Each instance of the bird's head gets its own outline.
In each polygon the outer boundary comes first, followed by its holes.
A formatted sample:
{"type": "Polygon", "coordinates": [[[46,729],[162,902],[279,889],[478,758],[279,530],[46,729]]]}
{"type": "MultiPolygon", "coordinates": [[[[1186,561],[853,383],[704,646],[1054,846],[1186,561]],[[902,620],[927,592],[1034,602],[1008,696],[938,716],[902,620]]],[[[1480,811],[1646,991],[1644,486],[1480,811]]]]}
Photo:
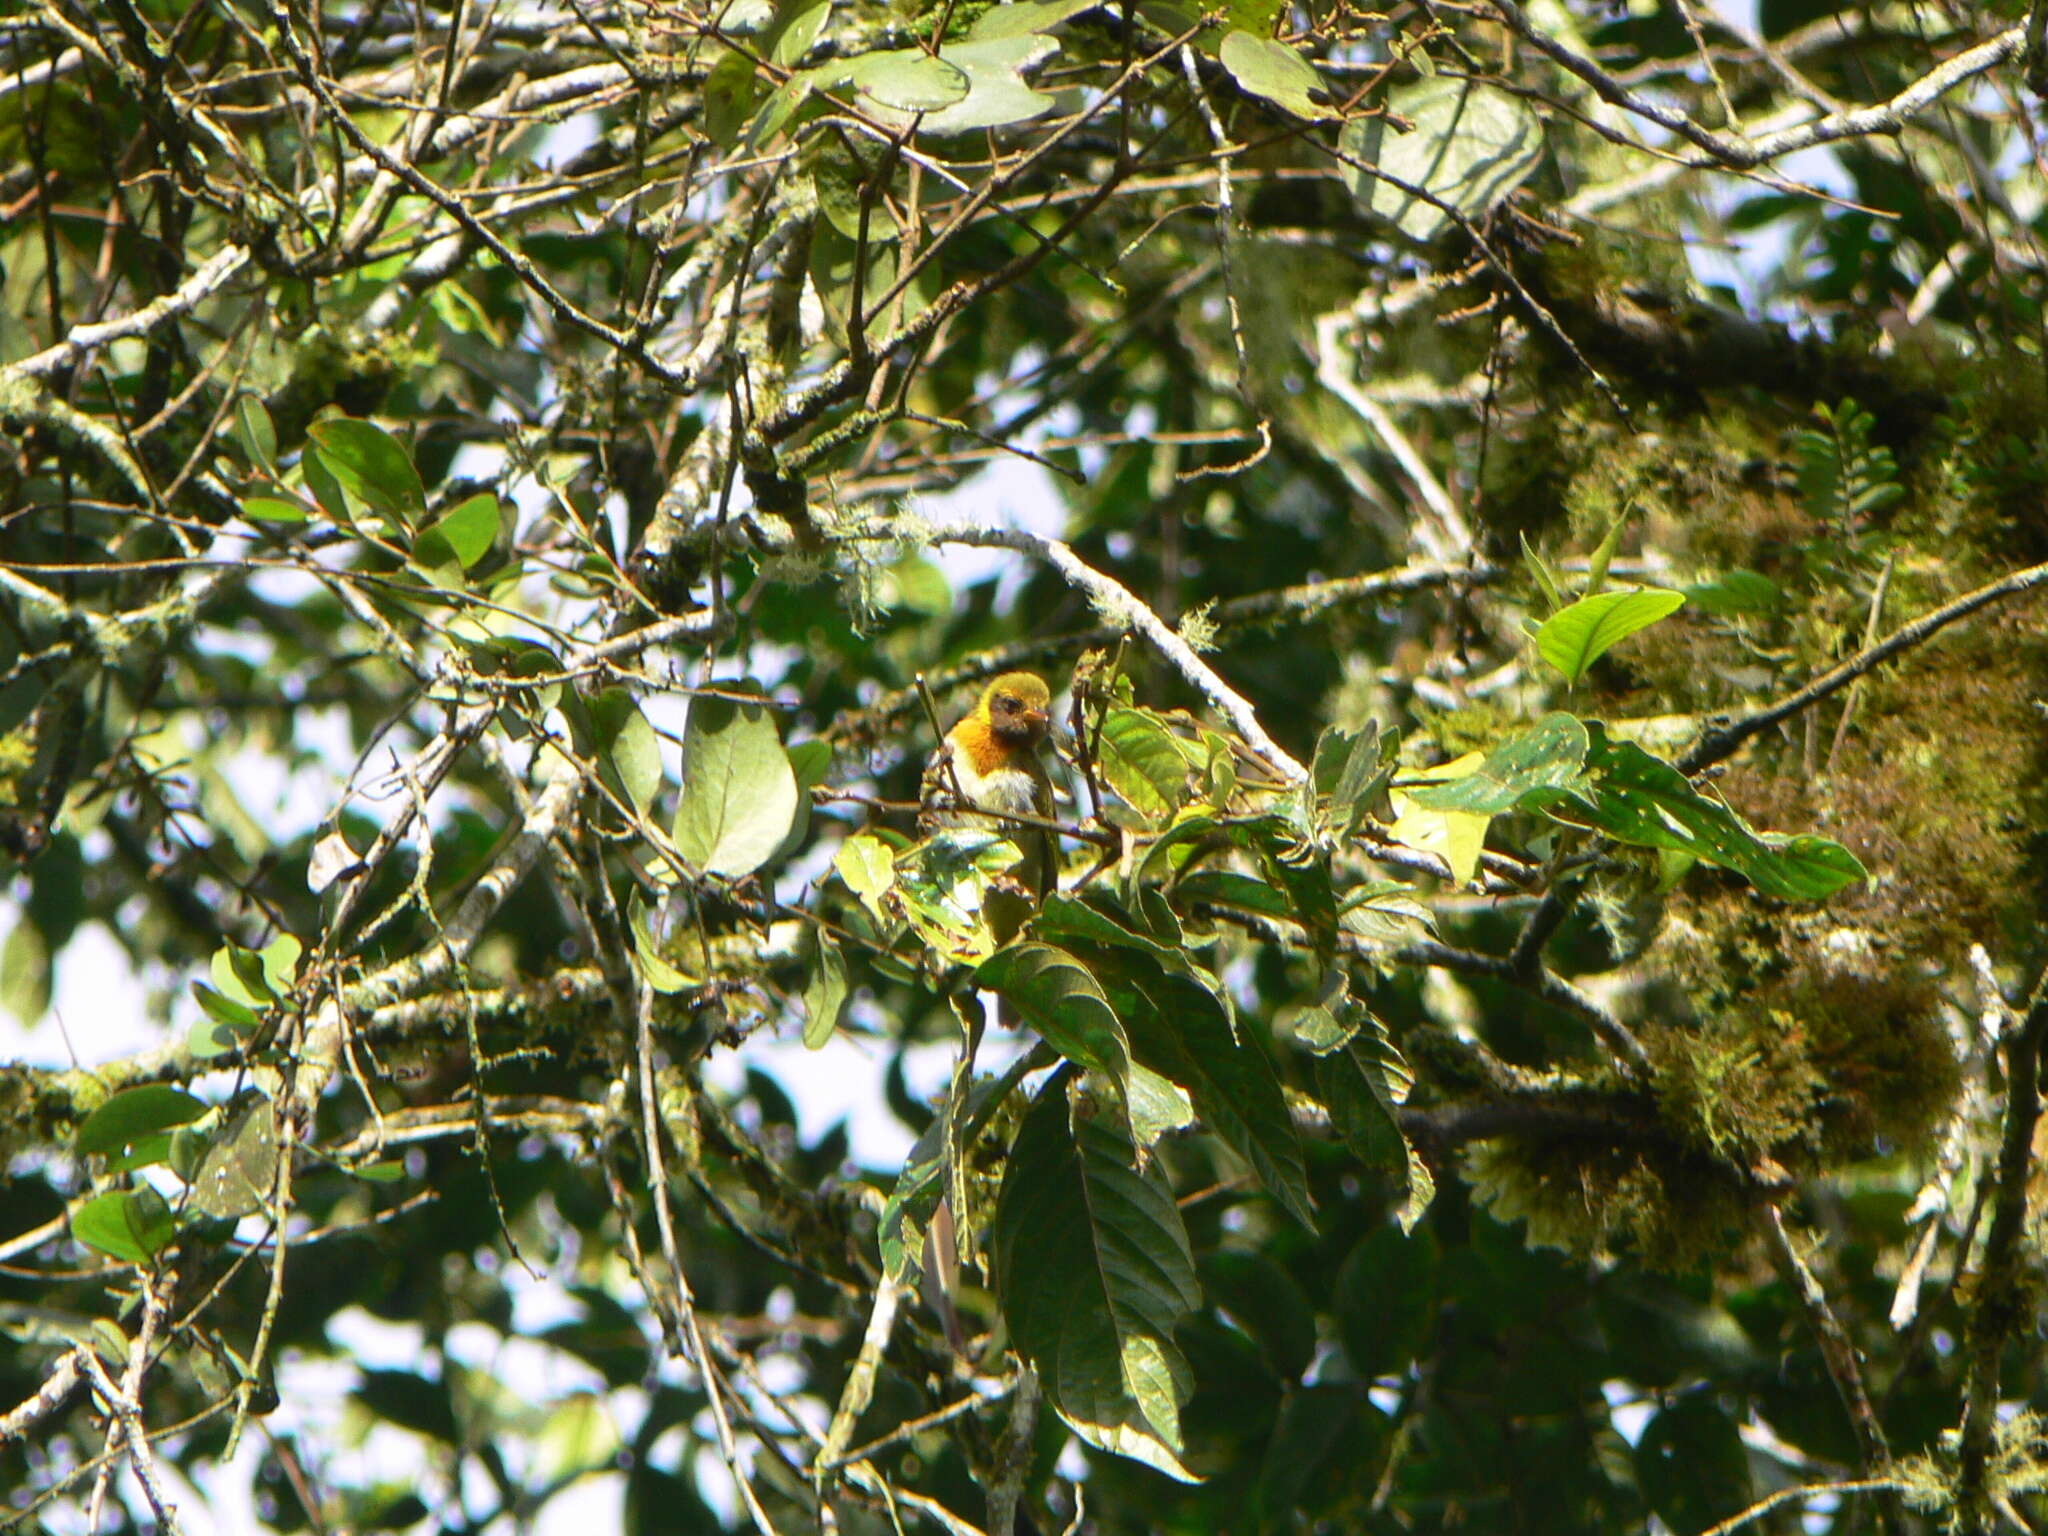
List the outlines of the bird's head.
{"type": "Polygon", "coordinates": [[[1034,747],[1044,739],[1048,730],[1050,694],[1047,684],[1037,675],[1026,672],[1013,672],[998,676],[989,683],[976,707],[976,712],[999,742],[1011,747],[1034,747]]]}

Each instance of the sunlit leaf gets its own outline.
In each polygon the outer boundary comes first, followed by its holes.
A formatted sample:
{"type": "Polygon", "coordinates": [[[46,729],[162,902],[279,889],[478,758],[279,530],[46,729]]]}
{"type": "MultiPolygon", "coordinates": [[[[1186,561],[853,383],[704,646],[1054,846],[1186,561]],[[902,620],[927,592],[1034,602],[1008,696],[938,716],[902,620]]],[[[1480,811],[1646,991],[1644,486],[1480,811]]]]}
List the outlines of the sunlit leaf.
{"type": "Polygon", "coordinates": [[[71,1213],[71,1235],[83,1244],[125,1262],[144,1263],[168,1246],[176,1235],[176,1224],[162,1196],[145,1185],[133,1190],[113,1191],[98,1195],[71,1213]]]}
{"type": "Polygon", "coordinates": [[[774,854],[792,827],[797,807],[797,783],[772,715],[764,706],[701,695],[692,701],[684,736],[684,784],[673,835],[678,848],[693,865],[734,880],[752,874],[774,854]]]}
{"type": "Polygon", "coordinates": [[[1218,59],[1242,89],[1266,100],[1297,117],[1313,121],[1330,115],[1327,106],[1317,97],[1328,98],[1328,86],[1314,66],[1295,49],[1266,36],[1240,30],[1227,33],[1220,46],[1218,59]]]}
{"type": "Polygon", "coordinates": [[[1576,792],[1545,803],[1545,810],[1556,819],[1595,829],[1622,842],[1680,852],[1742,874],[1764,895],[1787,901],[1820,900],[1869,875],[1858,859],[1838,842],[1808,833],[1790,837],[1756,832],[1724,804],[1697,791],[1676,768],[1632,743],[1602,740],[1587,758],[1592,782],[1576,792]]]}
{"type": "Polygon", "coordinates": [[[1643,589],[1634,591],[1603,593],[1576,601],[1545,621],[1535,633],[1539,653],[1574,685],[1581,680],[1590,666],[1614,645],[1676,611],[1687,600],[1684,593],[1660,589],[1643,589]]]}
{"type": "Polygon", "coordinates": [[[1527,731],[1487,753],[1469,774],[1440,784],[1417,786],[1408,792],[1413,804],[1432,811],[1456,811],[1489,816],[1513,809],[1531,790],[1568,788],[1578,780],[1590,744],[1585,724],[1571,714],[1559,712],[1548,715],[1527,731]]]}

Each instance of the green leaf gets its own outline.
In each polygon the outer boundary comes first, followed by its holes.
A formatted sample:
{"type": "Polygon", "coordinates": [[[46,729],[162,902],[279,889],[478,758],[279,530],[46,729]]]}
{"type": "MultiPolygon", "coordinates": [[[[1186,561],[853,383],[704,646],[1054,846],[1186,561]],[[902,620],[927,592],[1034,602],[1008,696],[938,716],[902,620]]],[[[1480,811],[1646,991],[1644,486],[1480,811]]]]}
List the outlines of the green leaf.
{"type": "Polygon", "coordinates": [[[703,124],[706,135],[723,148],[730,149],[736,144],[752,117],[759,92],[754,63],[749,57],[736,51],[727,51],[707,72],[701,90],[703,105],[703,124]]]}
{"type": "Polygon", "coordinates": [[[1539,653],[1575,686],[1600,656],[1624,639],[1675,612],[1686,602],[1685,593],[1660,589],[1643,589],[1634,591],[1603,593],[1576,601],[1546,621],[1535,632],[1539,653]]]}
{"type": "Polygon", "coordinates": [[[175,1236],[176,1224],[166,1203],[154,1189],[145,1186],[132,1190],[106,1192],[88,1201],[71,1213],[71,1234],[84,1245],[128,1263],[143,1263],[168,1246],[175,1236]]]}
{"type": "MultiPolygon", "coordinates": [[[[349,499],[349,511],[359,508],[408,528],[425,509],[425,491],[409,455],[395,437],[369,421],[337,416],[315,421],[307,430],[329,475],[349,499]]],[[[329,505],[328,511],[341,515],[343,510],[329,505]]]]}
{"type": "Polygon", "coordinates": [[[1678,851],[1745,876],[1763,895],[1787,901],[1821,900],[1869,874],[1851,852],[1832,840],[1809,834],[1790,837],[1756,833],[1725,805],[1699,793],[1676,768],[1632,743],[1602,740],[1588,756],[1592,783],[1543,807],[1554,819],[1591,828],[1627,844],[1678,851]]]}
{"type": "Polygon", "coordinates": [[[1077,896],[1049,893],[1034,921],[1034,936],[1053,942],[1079,941],[1144,954],[1164,970],[1202,988],[1229,1013],[1229,994],[1215,975],[1194,961],[1172,910],[1154,893],[1148,893],[1156,904],[1155,918],[1158,935],[1140,931],[1146,924],[1098,888],[1077,896]]]}
{"type": "Polygon", "coordinates": [[[1329,98],[1328,86],[1314,66],[1297,51],[1273,39],[1245,31],[1232,31],[1222,39],[1218,59],[1242,89],[1275,105],[1298,118],[1313,121],[1333,115],[1316,97],[1329,98]]]}
{"type": "Polygon", "coordinates": [[[808,837],[813,805],[811,791],[824,781],[832,762],[832,748],[828,742],[815,738],[788,746],[787,753],[797,792],[795,810],[790,830],[774,856],[778,859],[790,856],[801,849],[808,837]]]}
{"type": "Polygon", "coordinates": [[[833,867],[848,887],[879,922],[888,923],[891,919],[882,899],[895,883],[895,857],[888,845],[872,835],[862,833],[844,840],[834,854],[833,867]]]}
{"type": "Polygon", "coordinates": [[[1356,1374],[1364,1380],[1403,1372],[1428,1346],[1438,1309],[1437,1276],[1438,1247],[1430,1227],[1407,1234],[1385,1223],[1376,1226],[1357,1244],[1338,1272],[1332,1295],[1332,1308],[1340,1337],[1356,1374]]]}
{"type": "Polygon", "coordinates": [[[1398,731],[1381,731],[1376,721],[1369,721],[1354,737],[1335,785],[1329,792],[1333,827],[1339,839],[1348,839],[1361,827],[1395,775],[1399,765],[1400,735],[1398,731]]]}
{"type": "Polygon", "coordinates": [[[1646,1426],[1634,1452],[1636,1477],[1645,1499],[1676,1536],[1692,1536],[1741,1512],[1754,1498],[1749,1457],[1734,1421],[1714,1402],[1711,1393],[1697,1392],[1679,1399],[1658,1412],[1646,1426]]]}
{"type": "Polygon", "coordinates": [[[629,902],[629,924],[636,966],[650,987],[662,995],[672,995],[699,985],[699,981],[675,964],[656,930],[655,910],[636,888],[629,902]]]}
{"type": "Polygon", "coordinates": [[[1099,983],[1082,963],[1067,952],[1042,943],[1025,942],[1008,945],[979,965],[975,983],[1010,1000],[1022,1018],[1065,1058],[1110,1079],[1122,1094],[1128,1091],[1131,1058],[1128,1040],[1099,983]]]}
{"type": "Polygon", "coordinates": [[[1128,990],[1141,1004],[1120,1010],[1134,1056],[1188,1091],[1202,1124],[1251,1167],[1267,1191],[1306,1228],[1315,1229],[1303,1157],[1278,1075],[1258,1040],[1241,1038],[1218,996],[1184,976],[1168,974],[1134,955],[1100,957],[1101,983],[1120,997],[1128,990]]]}
{"type": "Polygon", "coordinates": [[[85,1118],[74,1135],[74,1148],[80,1156],[115,1152],[145,1136],[190,1123],[208,1112],[208,1105],[188,1093],[164,1084],[147,1084],[116,1093],[85,1118]]]}
{"type": "Polygon", "coordinates": [[[275,428],[267,408],[259,395],[245,392],[236,399],[235,432],[238,441],[252,464],[273,480],[278,478],[276,463],[277,442],[275,428]]]}
{"type": "Polygon", "coordinates": [[[1165,1135],[1187,1129],[1196,1123],[1196,1114],[1190,1094],[1172,1080],[1142,1064],[1134,1062],[1131,1069],[1128,1098],[1132,1140],[1141,1151],[1148,1151],[1165,1135]]]}
{"type": "Polygon", "coordinates": [[[744,138],[744,148],[749,152],[755,152],[772,142],[789,124],[814,91],[816,83],[810,72],[799,71],[784,81],[768,96],[747,126],[744,138]]]}
{"type": "Polygon", "coordinates": [[[266,982],[272,997],[283,997],[291,991],[296,981],[298,962],[303,953],[303,946],[296,937],[288,933],[281,933],[259,952],[266,982]]]}
{"type": "Polygon", "coordinates": [[[869,52],[849,61],[845,73],[848,82],[883,105],[910,112],[935,111],[962,101],[970,91],[969,78],[960,67],[917,47],[869,52]]]}
{"type": "Polygon", "coordinates": [[[198,1057],[205,1059],[237,1050],[255,1036],[261,1027],[261,1019],[257,1012],[202,983],[194,981],[191,990],[207,1017],[194,1024],[187,1037],[188,1048],[198,1057]]]}
{"type": "Polygon", "coordinates": [[[193,1207],[205,1216],[234,1220],[264,1208],[269,1203],[277,1169],[278,1141],[275,1106],[261,1094],[250,1096],[211,1139],[191,1179],[193,1207]]]}
{"type": "Polygon", "coordinates": [[[847,968],[839,946],[830,934],[807,927],[807,932],[814,933],[815,956],[803,996],[804,1022],[802,1038],[806,1047],[817,1050],[829,1042],[838,1027],[844,1012],[849,990],[847,968]]]}
{"type": "Polygon", "coordinates": [[[784,68],[795,68],[810,51],[823,31],[830,18],[831,0],[821,1],[798,12],[779,31],[769,56],[775,64],[784,68]]]}
{"type": "Polygon", "coordinates": [[[992,884],[1022,858],[1016,845],[998,834],[981,828],[943,831],[896,858],[894,869],[895,890],[905,916],[928,945],[950,962],[977,965],[997,947],[991,927],[992,884]]]}
{"type": "Polygon", "coordinates": [[[1287,918],[1292,915],[1292,907],[1285,893],[1266,882],[1237,872],[1202,868],[1183,876],[1174,887],[1174,895],[1185,907],[1198,904],[1233,907],[1263,916],[1287,918]]]}
{"type": "Polygon", "coordinates": [[[964,73],[970,89],[961,100],[941,110],[925,114],[917,125],[922,135],[944,137],[1006,127],[1036,119],[1051,109],[1056,98],[1029,85],[1023,75],[1059,52],[1054,39],[1028,34],[947,44],[940,50],[940,58],[964,73]]]}
{"type": "Polygon", "coordinates": [[[1344,1048],[1316,1058],[1315,1082],[1339,1135],[1363,1163],[1401,1176],[1406,1191],[1395,1212],[1403,1232],[1412,1232],[1435,1195],[1433,1177],[1399,1128],[1396,1111],[1412,1088],[1412,1075],[1380,1022],[1367,1013],[1362,1027],[1344,1048]]]}
{"type": "Polygon", "coordinates": [[[48,1008],[51,996],[52,974],[48,942],[37,925],[25,921],[16,923],[0,950],[0,998],[11,1015],[24,1024],[32,1024],[40,1020],[48,1008]]]}
{"type": "Polygon", "coordinates": [[[1099,770],[1111,789],[1147,821],[1158,821],[1178,809],[1186,799],[1188,763],[1176,738],[1159,715],[1145,709],[1115,705],[1104,714],[1098,749],[1099,770]]]}
{"type": "Polygon", "coordinates": [[[630,692],[623,688],[609,688],[587,700],[589,724],[588,739],[576,742],[580,749],[597,759],[601,779],[631,808],[644,814],[657,796],[664,778],[658,738],[630,692]]]}
{"type": "Polygon", "coordinates": [[[1525,531],[1520,535],[1522,554],[1544,597],[1548,613],[1554,614],[1566,605],[1560,584],[1556,576],[1529,540],[1525,531]]]}
{"type": "Polygon", "coordinates": [[[444,567],[451,562],[466,573],[492,551],[502,524],[501,504],[495,494],[483,493],[467,499],[418,535],[413,544],[413,561],[424,569],[444,567]]]}
{"type": "Polygon", "coordinates": [[[1014,0],[992,6],[974,20],[967,33],[971,41],[999,40],[1046,33],[1067,20],[1094,7],[1100,0],[1014,0]]]}
{"type": "Polygon", "coordinates": [[[251,522],[267,522],[283,524],[303,524],[311,519],[312,514],[301,502],[285,498],[256,496],[243,499],[242,515],[251,522]]]}
{"type": "Polygon", "coordinates": [[[1589,747],[1589,734],[1580,719],[1568,713],[1558,712],[1547,715],[1526,732],[1489,752],[1472,774],[1443,783],[1418,786],[1408,791],[1413,802],[1428,809],[1494,815],[1514,808],[1526,794],[1539,789],[1568,789],[1578,781],[1589,747]]]}
{"type": "Polygon", "coordinates": [[[673,839],[686,859],[701,869],[737,880],[755,872],[776,852],[793,825],[797,809],[798,787],[773,716],[763,706],[701,695],[692,701],[684,735],[684,782],[673,839]]]}
{"type": "Polygon", "coordinates": [[[1581,596],[1589,598],[1600,594],[1604,588],[1608,570],[1614,555],[1618,552],[1622,536],[1634,511],[1635,503],[1631,501],[1625,505],[1589,557],[1587,580],[1581,596]]]}
{"type": "Polygon", "coordinates": [[[1744,615],[1768,613],[1780,607],[1783,601],[1782,590],[1771,579],[1752,570],[1737,568],[1723,573],[1709,581],[1690,585],[1684,589],[1689,602],[1719,617],[1739,617],[1744,615]]]}
{"type": "Polygon", "coordinates": [[[1047,1400],[1081,1439],[1187,1482],[1195,1479],[1183,1464],[1179,1409],[1190,1388],[1189,1372],[1172,1335],[1201,1301],[1190,1246],[1174,1197],[1157,1168],[1134,1172],[1134,1148],[1107,1117],[1070,1107],[1068,1073],[1050,1080],[1028,1111],[1008,1161],[991,1231],[994,1287],[1016,1348],[1037,1368],[1047,1400]]]}
{"type": "Polygon", "coordinates": [[[1354,164],[1347,173],[1354,195],[1371,211],[1420,244],[1433,240],[1452,224],[1446,206],[1469,220],[1482,215],[1503,200],[1535,170],[1543,153],[1542,121],[1514,95],[1475,80],[1439,76],[1387,92],[1387,113],[1413,123],[1409,133],[1396,133],[1385,116],[1354,120],[1340,134],[1340,149],[1354,164]],[[1359,166],[1377,168],[1384,177],[1359,166]]]}
{"type": "Polygon", "coordinates": [[[1214,1248],[1201,1255],[1197,1264],[1202,1288],[1207,1300],[1257,1341],[1276,1375],[1284,1381],[1298,1381],[1313,1363],[1318,1345],[1316,1308],[1289,1271],[1265,1251],[1214,1248]]]}

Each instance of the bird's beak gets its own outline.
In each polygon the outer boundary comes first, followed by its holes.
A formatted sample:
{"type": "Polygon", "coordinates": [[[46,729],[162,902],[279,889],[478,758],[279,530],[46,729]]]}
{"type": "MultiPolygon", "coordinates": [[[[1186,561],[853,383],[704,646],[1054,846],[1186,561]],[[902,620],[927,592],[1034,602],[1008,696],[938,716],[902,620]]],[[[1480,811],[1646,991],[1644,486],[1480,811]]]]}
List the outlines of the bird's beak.
{"type": "Polygon", "coordinates": [[[1033,709],[1024,712],[1023,717],[1027,724],[1035,729],[1044,728],[1049,725],[1049,716],[1047,711],[1043,710],[1033,709]]]}

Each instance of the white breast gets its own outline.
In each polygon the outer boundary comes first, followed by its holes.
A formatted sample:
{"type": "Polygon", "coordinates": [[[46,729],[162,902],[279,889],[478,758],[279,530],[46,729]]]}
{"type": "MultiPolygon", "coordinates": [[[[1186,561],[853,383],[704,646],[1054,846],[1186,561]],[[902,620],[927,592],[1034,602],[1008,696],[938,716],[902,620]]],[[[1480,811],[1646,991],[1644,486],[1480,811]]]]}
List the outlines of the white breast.
{"type": "Polygon", "coordinates": [[[970,764],[956,755],[954,763],[962,792],[968,801],[981,808],[1013,815],[1040,815],[1045,809],[1038,804],[1037,784],[1032,775],[1022,769],[1002,768],[985,775],[977,775],[970,764]]]}

